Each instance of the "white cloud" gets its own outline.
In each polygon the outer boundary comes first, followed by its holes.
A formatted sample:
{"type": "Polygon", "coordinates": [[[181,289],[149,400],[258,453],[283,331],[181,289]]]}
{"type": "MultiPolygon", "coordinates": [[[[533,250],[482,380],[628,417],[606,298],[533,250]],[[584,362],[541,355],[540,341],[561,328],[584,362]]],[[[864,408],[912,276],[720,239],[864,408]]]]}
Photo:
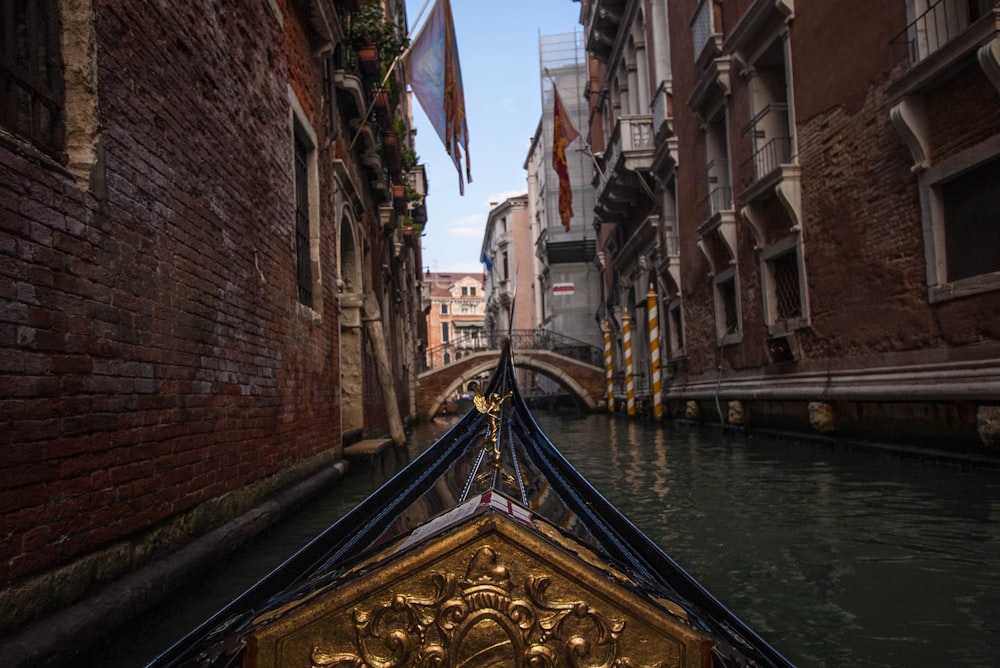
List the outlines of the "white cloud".
{"type": "Polygon", "coordinates": [[[526,186],[522,189],[501,191],[491,194],[484,203],[488,212],[494,206],[503,202],[507,199],[511,197],[523,195],[528,191],[526,186]]]}

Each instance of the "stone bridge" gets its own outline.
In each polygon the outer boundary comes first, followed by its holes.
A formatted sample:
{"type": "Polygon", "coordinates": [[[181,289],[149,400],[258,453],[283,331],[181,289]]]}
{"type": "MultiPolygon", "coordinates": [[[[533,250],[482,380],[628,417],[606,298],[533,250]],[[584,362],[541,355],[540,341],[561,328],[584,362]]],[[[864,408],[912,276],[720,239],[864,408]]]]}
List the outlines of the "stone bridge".
{"type": "MultiPolygon", "coordinates": [[[[513,352],[514,363],[517,368],[530,369],[556,380],[570,393],[576,396],[591,410],[597,410],[604,403],[606,391],[605,371],[600,367],[547,350],[523,350],[513,352]]],[[[495,368],[499,360],[499,354],[496,350],[472,353],[455,362],[420,373],[417,380],[417,411],[419,419],[425,421],[434,416],[445,400],[480,374],[495,368]]]]}

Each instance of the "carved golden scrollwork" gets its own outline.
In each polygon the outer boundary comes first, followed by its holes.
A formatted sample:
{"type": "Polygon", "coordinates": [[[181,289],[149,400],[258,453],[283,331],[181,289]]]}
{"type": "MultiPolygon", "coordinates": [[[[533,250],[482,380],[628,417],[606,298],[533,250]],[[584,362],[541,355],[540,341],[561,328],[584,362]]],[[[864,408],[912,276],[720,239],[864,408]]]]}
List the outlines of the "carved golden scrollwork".
{"type": "Polygon", "coordinates": [[[624,668],[635,665],[624,654],[622,639],[626,623],[581,600],[553,601],[547,594],[552,578],[542,575],[527,576],[517,584],[493,547],[481,546],[470,559],[463,580],[439,572],[431,577],[433,595],[425,596],[395,593],[371,610],[353,610],[354,646],[345,652],[315,646],[311,658],[313,668],[363,668],[499,666],[602,668],[624,668]]]}

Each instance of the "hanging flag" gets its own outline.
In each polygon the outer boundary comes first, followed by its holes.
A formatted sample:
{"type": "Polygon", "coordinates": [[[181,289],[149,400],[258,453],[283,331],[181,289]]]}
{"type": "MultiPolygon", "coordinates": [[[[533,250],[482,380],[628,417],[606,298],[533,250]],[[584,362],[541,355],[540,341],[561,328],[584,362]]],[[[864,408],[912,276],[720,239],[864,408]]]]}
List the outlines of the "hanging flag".
{"type": "Polygon", "coordinates": [[[443,143],[458,170],[460,194],[465,195],[461,163],[464,155],[467,182],[472,182],[468,146],[469,141],[463,88],[455,33],[449,0],[437,0],[429,16],[412,42],[409,50],[404,57],[412,90],[443,143]]]}
{"type": "Polygon", "coordinates": [[[566,148],[580,135],[563,106],[554,81],[552,88],[554,101],[553,124],[553,147],[552,166],[559,179],[559,197],[558,202],[560,219],[566,231],[570,230],[570,221],[573,216],[572,201],[572,187],[569,176],[566,155],[566,148]]]}
{"type": "Polygon", "coordinates": [[[486,267],[488,272],[492,272],[493,264],[486,250],[484,249],[481,254],[481,261],[486,267]]]}

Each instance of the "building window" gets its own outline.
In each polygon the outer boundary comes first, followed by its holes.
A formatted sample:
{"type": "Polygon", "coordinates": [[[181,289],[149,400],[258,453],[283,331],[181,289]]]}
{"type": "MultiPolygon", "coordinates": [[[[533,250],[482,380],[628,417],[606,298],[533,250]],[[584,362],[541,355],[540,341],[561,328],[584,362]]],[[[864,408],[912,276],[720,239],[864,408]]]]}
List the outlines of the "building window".
{"type": "Polygon", "coordinates": [[[293,92],[289,87],[289,99],[291,107],[291,120],[295,227],[294,231],[297,301],[317,314],[322,316],[322,288],[319,255],[320,227],[320,196],[316,136],[293,92]]]}
{"type": "Polygon", "coordinates": [[[1000,137],[993,137],[967,150],[939,162],[920,176],[923,198],[922,203],[930,301],[935,302],[1000,289],[1000,180],[996,177],[1000,170],[1000,137]]]}
{"type": "Polygon", "coordinates": [[[740,312],[736,279],[735,269],[731,268],[717,275],[714,283],[715,289],[715,312],[717,327],[717,333],[720,345],[735,343],[741,340],[740,312]]]}
{"type": "Polygon", "coordinates": [[[4,0],[0,5],[0,81],[0,124],[13,133],[27,138],[37,147],[53,157],[64,161],[64,89],[62,56],[60,51],[61,35],[59,8],[57,0],[4,0]]]}
{"type": "Polygon", "coordinates": [[[451,355],[449,352],[445,351],[443,354],[443,363],[448,365],[451,361],[451,355]]]}
{"type": "Polygon", "coordinates": [[[796,252],[787,252],[767,262],[773,291],[776,310],[776,317],[780,320],[786,320],[801,316],[802,312],[799,291],[799,279],[796,252]]]}
{"type": "Polygon", "coordinates": [[[441,325],[441,339],[442,343],[446,343],[450,342],[450,332],[449,323],[443,322],[441,325]]]}
{"type": "Polygon", "coordinates": [[[946,255],[946,277],[948,282],[954,282],[1000,271],[1000,166],[1000,157],[942,184],[940,188],[943,208],[946,255]]]}
{"type": "Polygon", "coordinates": [[[750,137],[752,144],[752,155],[740,168],[743,185],[747,186],[769,175],[782,165],[791,163],[793,151],[793,125],[790,121],[787,101],[786,66],[783,39],[776,39],[754,65],[750,88],[751,102],[755,115],[743,129],[742,134],[750,137]]]}
{"type": "Polygon", "coordinates": [[[668,306],[668,321],[669,351],[671,354],[683,352],[684,343],[683,326],[681,304],[680,299],[673,299],[668,306]]]}
{"type": "Polygon", "coordinates": [[[440,306],[440,314],[445,315],[449,314],[448,313],[448,305],[444,303],[443,302],[440,306]]]}
{"type": "Polygon", "coordinates": [[[299,302],[311,307],[313,303],[312,284],[312,273],[310,253],[310,212],[308,174],[309,156],[312,148],[306,144],[297,126],[294,139],[295,185],[297,285],[299,302]]]}
{"type": "Polygon", "coordinates": [[[475,286],[471,286],[469,289],[469,295],[472,296],[476,296],[477,292],[477,288],[475,286]]]}
{"type": "Polygon", "coordinates": [[[691,23],[691,30],[693,38],[695,60],[699,60],[711,38],[718,33],[716,28],[717,22],[715,14],[718,10],[712,0],[701,0],[691,23]]]}
{"type": "Polygon", "coordinates": [[[705,129],[706,154],[706,165],[698,179],[705,184],[706,195],[699,205],[698,212],[699,220],[703,222],[712,219],[724,211],[734,210],[728,159],[728,144],[725,114],[719,114],[705,129]]]}
{"type": "Polygon", "coordinates": [[[461,295],[464,296],[468,296],[469,292],[469,288],[467,286],[463,286],[461,289],[461,295]]]}
{"type": "Polygon", "coordinates": [[[761,254],[761,262],[763,302],[766,321],[770,335],[783,334],[806,325],[808,321],[807,295],[805,290],[804,271],[801,242],[799,234],[793,234],[780,241],[765,248],[761,254]]]}
{"type": "Polygon", "coordinates": [[[337,94],[337,87],[335,79],[335,72],[337,68],[336,58],[333,52],[324,61],[324,90],[325,94],[324,101],[326,109],[327,136],[332,139],[337,137],[339,133],[339,113],[337,94]]]}

